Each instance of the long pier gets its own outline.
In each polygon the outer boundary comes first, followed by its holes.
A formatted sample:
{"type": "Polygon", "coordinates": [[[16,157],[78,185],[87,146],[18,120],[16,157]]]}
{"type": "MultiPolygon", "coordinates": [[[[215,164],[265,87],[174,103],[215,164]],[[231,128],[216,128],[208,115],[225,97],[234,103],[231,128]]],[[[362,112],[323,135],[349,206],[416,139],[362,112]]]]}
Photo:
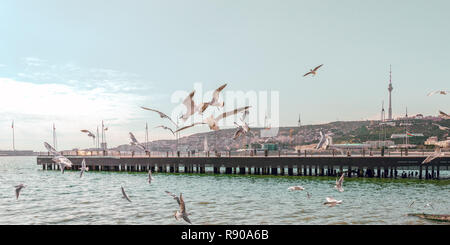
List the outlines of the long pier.
{"type": "MultiPolygon", "coordinates": [[[[293,155],[257,156],[235,156],[231,154],[224,156],[197,156],[193,155],[183,156],[167,154],[165,156],[137,155],[99,156],[91,155],[87,156],[83,155],[65,156],[73,163],[72,170],[77,170],[81,167],[81,163],[84,158],[90,170],[97,171],[114,171],[147,172],[151,168],[152,172],[189,173],[234,174],[273,175],[302,176],[339,176],[345,172],[347,177],[394,178],[440,179],[440,171],[449,170],[450,162],[450,156],[440,157],[427,164],[421,164],[427,155],[418,155],[364,156],[312,155],[293,155]]],[[[60,166],[52,161],[52,156],[44,155],[38,155],[37,164],[42,166],[43,170],[58,170],[60,166]]]]}

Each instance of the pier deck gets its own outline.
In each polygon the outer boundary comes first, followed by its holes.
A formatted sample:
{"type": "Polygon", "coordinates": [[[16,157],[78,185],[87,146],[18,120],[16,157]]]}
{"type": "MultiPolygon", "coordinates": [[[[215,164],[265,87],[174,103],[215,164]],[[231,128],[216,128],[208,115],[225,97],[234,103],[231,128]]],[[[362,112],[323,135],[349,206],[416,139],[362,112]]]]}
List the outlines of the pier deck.
{"type": "MultiPolygon", "coordinates": [[[[72,170],[79,170],[83,157],[90,170],[99,171],[146,171],[150,169],[155,172],[190,173],[206,173],[206,168],[209,168],[210,172],[216,174],[241,174],[307,176],[338,176],[345,171],[348,177],[355,176],[359,177],[408,178],[439,179],[441,170],[449,170],[450,162],[450,156],[440,157],[427,164],[421,165],[426,156],[421,155],[397,156],[355,156],[319,155],[313,156],[291,155],[263,156],[224,156],[220,157],[196,156],[165,156],[151,156],[147,155],[131,156],[65,156],[73,162],[72,170]],[[404,172],[405,171],[414,172],[411,176],[404,172]],[[400,175],[399,171],[403,171],[400,175]]],[[[37,164],[42,166],[44,170],[60,169],[52,160],[52,156],[39,155],[37,159],[37,164]]]]}

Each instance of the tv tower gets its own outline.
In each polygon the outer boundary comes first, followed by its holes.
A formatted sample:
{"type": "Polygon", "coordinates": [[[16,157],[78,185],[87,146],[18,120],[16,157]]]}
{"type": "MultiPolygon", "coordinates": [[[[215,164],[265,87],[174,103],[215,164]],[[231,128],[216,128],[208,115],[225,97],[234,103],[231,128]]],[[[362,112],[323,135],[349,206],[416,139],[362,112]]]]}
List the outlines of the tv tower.
{"type": "Polygon", "coordinates": [[[392,120],[393,119],[392,116],[392,106],[391,97],[391,93],[393,89],[392,82],[392,74],[391,65],[390,68],[390,76],[388,89],[389,93],[389,101],[388,116],[388,120],[392,120]]]}

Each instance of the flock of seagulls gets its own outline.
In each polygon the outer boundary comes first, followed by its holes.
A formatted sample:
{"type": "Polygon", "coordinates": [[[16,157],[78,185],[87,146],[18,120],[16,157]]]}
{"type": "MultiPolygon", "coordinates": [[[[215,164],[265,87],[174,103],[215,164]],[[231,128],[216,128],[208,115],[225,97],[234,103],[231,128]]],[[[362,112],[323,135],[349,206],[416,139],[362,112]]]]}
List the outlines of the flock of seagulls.
{"type": "MultiPolygon", "coordinates": [[[[343,184],[345,173],[344,171],[339,179],[336,179],[336,183],[335,187],[334,187],[337,191],[342,192],[344,191],[343,186],[343,184]]],[[[326,197],[326,202],[324,202],[324,205],[328,205],[329,207],[333,207],[337,205],[342,203],[342,200],[337,200],[332,197],[326,197]]],[[[302,186],[298,185],[299,186],[294,186],[288,187],[288,190],[291,191],[302,191],[306,189],[302,186]]],[[[312,195],[308,192],[306,192],[307,198],[310,199],[312,195]]]]}

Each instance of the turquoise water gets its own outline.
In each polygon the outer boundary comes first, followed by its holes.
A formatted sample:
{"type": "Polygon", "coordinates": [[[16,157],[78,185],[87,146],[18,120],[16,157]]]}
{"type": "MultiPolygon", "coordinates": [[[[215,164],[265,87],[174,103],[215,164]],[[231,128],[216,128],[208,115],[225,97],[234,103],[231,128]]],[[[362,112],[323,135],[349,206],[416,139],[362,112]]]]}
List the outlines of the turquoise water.
{"type": "Polygon", "coordinates": [[[344,179],[344,193],[337,192],[334,188],[334,178],[320,177],[286,177],[213,175],[153,173],[155,181],[148,185],[146,173],[106,172],[87,172],[80,180],[78,171],[66,171],[63,175],[58,171],[45,171],[36,164],[36,157],[0,157],[0,224],[158,224],[173,225],[188,224],[183,221],[176,221],[173,215],[178,208],[176,201],[164,193],[165,190],[178,194],[182,191],[185,201],[187,211],[192,213],[190,219],[193,224],[326,224],[440,224],[405,215],[409,213],[424,213],[450,214],[450,180],[433,181],[397,179],[344,179]],[[328,195],[344,202],[340,205],[329,207],[322,204],[328,195]],[[16,200],[14,186],[23,182],[27,187],[22,190],[20,197],[16,200]],[[301,184],[305,191],[288,191],[287,187],[301,184]],[[131,203],[122,198],[121,184],[132,201],[131,203]],[[306,190],[312,194],[310,200],[306,197],[306,190]],[[434,208],[423,206],[431,202],[434,208]],[[413,206],[408,207],[413,200],[413,206]]]}

